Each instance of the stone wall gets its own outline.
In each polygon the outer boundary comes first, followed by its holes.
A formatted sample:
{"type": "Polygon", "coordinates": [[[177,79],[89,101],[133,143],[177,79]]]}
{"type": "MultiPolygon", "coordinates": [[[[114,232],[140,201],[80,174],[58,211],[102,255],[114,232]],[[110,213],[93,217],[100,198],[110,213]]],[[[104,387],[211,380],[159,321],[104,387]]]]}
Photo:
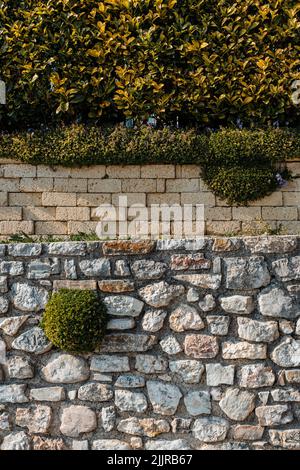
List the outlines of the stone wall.
{"type": "Polygon", "coordinates": [[[208,238],[190,241],[130,241],[0,245],[0,420],[0,449],[220,449],[300,449],[300,318],[300,237],[253,237],[249,238],[208,238]],[[81,289],[97,289],[107,305],[110,316],[107,335],[99,350],[92,354],[74,356],[55,349],[44,336],[39,326],[39,319],[51,291],[63,287],[81,289]]]}
{"type": "Polygon", "coordinates": [[[19,232],[40,235],[57,235],[64,236],[81,232],[95,231],[97,220],[94,209],[101,204],[110,203],[117,205],[119,195],[127,194],[129,204],[140,203],[147,205],[164,203],[171,204],[205,204],[206,234],[221,234],[226,235],[251,232],[257,228],[261,233],[266,226],[275,229],[281,224],[284,233],[300,234],[300,161],[290,162],[288,166],[297,178],[286,187],[259,201],[250,204],[247,208],[231,207],[214,196],[207,188],[201,179],[199,166],[187,165],[103,166],[86,167],[73,169],[59,167],[33,166],[5,160],[0,160],[0,236],[4,237],[19,232]]]}

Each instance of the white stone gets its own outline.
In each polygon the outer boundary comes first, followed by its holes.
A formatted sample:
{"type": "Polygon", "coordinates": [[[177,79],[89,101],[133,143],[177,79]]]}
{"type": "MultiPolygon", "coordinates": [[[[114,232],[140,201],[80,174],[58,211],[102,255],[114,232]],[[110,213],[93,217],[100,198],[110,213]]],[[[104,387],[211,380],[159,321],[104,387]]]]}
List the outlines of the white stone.
{"type": "Polygon", "coordinates": [[[212,416],[205,418],[199,418],[195,420],[192,431],[195,438],[203,442],[216,442],[225,440],[227,433],[229,429],[229,423],[225,419],[217,417],[212,416]]]}
{"type": "Polygon", "coordinates": [[[252,297],[251,296],[233,295],[235,296],[224,297],[220,298],[220,302],[221,306],[226,312],[236,314],[250,314],[254,309],[254,305],[252,297]]]}
{"type": "Polygon", "coordinates": [[[80,270],[84,273],[85,276],[92,277],[106,277],[110,276],[111,272],[110,265],[110,261],[106,258],[97,258],[99,259],[90,260],[86,259],[79,262],[79,266],[80,270]]]}
{"type": "Polygon", "coordinates": [[[73,383],[80,382],[86,380],[89,376],[89,371],[85,362],[84,359],[67,354],[61,353],[55,353],[49,360],[46,366],[42,368],[42,375],[44,379],[48,382],[53,383],[73,383]]]}
{"type": "Polygon", "coordinates": [[[258,342],[264,342],[269,343],[275,341],[279,336],[278,326],[277,322],[273,321],[259,321],[241,317],[237,319],[238,327],[238,334],[241,338],[249,341],[258,342]]]}
{"type": "Polygon", "coordinates": [[[199,300],[200,296],[200,294],[198,290],[192,287],[193,288],[189,288],[187,292],[187,301],[190,302],[197,302],[199,300]]]}
{"type": "Polygon", "coordinates": [[[182,351],[183,348],[182,347],[175,337],[171,335],[170,335],[166,337],[165,337],[160,341],[160,345],[163,351],[167,354],[172,355],[177,354],[182,351]]]}
{"type": "Polygon", "coordinates": [[[144,315],[142,321],[142,326],[143,330],[151,332],[156,332],[160,330],[163,326],[164,320],[167,316],[167,312],[163,310],[159,309],[158,310],[150,309],[152,310],[147,310],[144,315]]]}
{"type": "Polygon", "coordinates": [[[176,450],[190,450],[190,447],[187,441],[183,439],[167,440],[159,439],[155,439],[157,440],[150,440],[145,443],[145,450],[165,450],[169,451],[176,450]]]}
{"type": "Polygon", "coordinates": [[[152,355],[143,355],[141,354],[136,357],[135,364],[135,368],[140,372],[145,374],[149,374],[165,372],[167,368],[168,364],[168,363],[162,356],[152,355]]]}
{"type": "Polygon", "coordinates": [[[173,276],[173,278],[179,281],[186,282],[194,286],[205,289],[209,289],[216,290],[220,287],[222,279],[222,275],[218,274],[180,274],[182,275],[177,275],[173,276]]]}
{"type": "Polygon", "coordinates": [[[30,391],[30,399],[36,401],[41,401],[58,402],[62,400],[64,400],[65,396],[64,388],[62,387],[44,387],[40,388],[32,388],[30,391]]]}
{"type": "Polygon", "coordinates": [[[94,371],[102,373],[105,372],[126,372],[130,371],[129,360],[127,356],[103,355],[93,355],[91,361],[91,365],[90,367],[91,371],[94,371]]]}
{"type": "Polygon", "coordinates": [[[12,384],[10,385],[0,385],[0,403],[23,403],[28,402],[28,399],[25,394],[26,386],[25,384],[18,385],[16,384],[12,384]]]}
{"type": "Polygon", "coordinates": [[[26,379],[34,377],[34,371],[32,366],[28,358],[21,356],[13,356],[8,359],[8,360],[6,364],[7,369],[9,378],[14,379],[12,378],[19,379],[26,379]]]}
{"type": "Polygon", "coordinates": [[[22,427],[26,427],[30,433],[47,433],[49,429],[51,423],[52,415],[52,411],[49,406],[39,405],[33,405],[28,408],[17,408],[16,413],[16,425],[22,427]]]}
{"type": "Polygon", "coordinates": [[[8,435],[4,437],[4,438],[1,445],[1,450],[5,451],[21,451],[30,450],[30,441],[26,433],[22,431],[20,432],[15,432],[8,435]]]}
{"type": "Polygon", "coordinates": [[[113,451],[120,450],[130,450],[130,445],[124,441],[123,441],[116,439],[99,439],[92,442],[92,450],[115,450],[113,451]]]}
{"type": "Polygon", "coordinates": [[[187,395],[185,395],[184,400],[185,405],[188,413],[192,416],[196,416],[204,414],[211,414],[211,406],[210,395],[208,391],[189,391],[187,395]]]}
{"type": "Polygon", "coordinates": [[[300,340],[297,341],[292,338],[286,337],[288,338],[283,338],[280,342],[274,349],[270,356],[273,362],[282,367],[300,367],[300,340]]]}
{"type": "Polygon", "coordinates": [[[198,361],[194,360],[178,360],[169,362],[169,367],[172,373],[175,374],[176,379],[188,384],[199,383],[201,378],[204,371],[204,365],[198,361]]]}
{"type": "Polygon", "coordinates": [[[165,282],[166,281],[161,281],[161,282],[150,284],[140,289],[139,290],[139,294],[142,299],[149,305],[153,307],[163,307],[169,305],[170,302],[178,297],[184,293],[184,287],[180,285],[171,285],[165,282]]]}
{"type": "Polygon", "coordinates": [[[297,310],[290,295],[286,294],[284,290],[278,287],[271,286],[271,287],[265,289],[259,294],[258,298],[258,302],[260,313],[265,316],[278,317],[289,319],[294,319],[300,315],[300,309],[297,310]]]}
{"type": "Polygon", "coordinates": [[[49,293],[43,288],[38,287],[23,283],[14,283],[11,290],[14,307],[22,311],[28,312],[39,311],[45,308],[47,302],[49,297],[49,293]]]}
{"type": "Polygon", "coordinates": [[[214,298],[210,293],[203,298],[203,300],[199,301],[199,304],[198,304],[200,308],[203,312],[208,312],[213,310],[216,306],[216,302],[214,298]]]}
{"type": "Polygon", "coordinates": [[[121,411],[138,413],[142,413],[146,411],[147,407],[147,402],[146,398],[144,394],[139,392],[133,392],[129,390],[115,390],[115,404],[119,409],[121,411]]]}
{"type": "Polygon", "coordinates": [[[135,317],[139,316],[143,308],[143,302],[131,296],[119,295],[113,296],[108,296],[103,299],[106,306],[109,315],[118,316],[124,316],[135,317]]]}
{"type": "Polygon", "coordinates": [[[102,427],[105,432],[111,432],[113,429],[115,425],[116,418],[116,414],[114,406],[110,406],[106,407],[103,407],[101,411],[101,419],[102,427]]]}
{"type": "Polygon", "coordinates": [[[235,365],[230,365],[224,366],[218,363],[211,363],[206,365],[206,382],[208,386],[213,386],[213,387],[225,384],[226,385],[232,385],[234,381],[234,377],[235,365]]]}
{"type": "Polygon", "coordinates": [[[204,323],[200,316],[195,307],[187,304],[180,304],[170,315],[169,320],[170,328],[174,331],[178,332],[182,332],[188,330],[200,330],[204,328],[204,323]]]}
{"type": "Polygon", "coordinates": [[[255,408],[255,394],[235,388],[229,388],[219,403],[221,410],[231,419],[237,421],[244,421],[255,408]]]}
{"type": "Polygon", "coordinates": [[[97,425],[96,415],[94,411],[87,407],[78,405],[71,405],[63,410],[61,419],[60,432],[65,435],[69,437],[78,437],[82,434],[90,432],[95,430],[97,425]]]}
{"type": "Polygon", "coordinates": [[[16,335],[19,330],[21,327],[30,317],[29,315],[23,315],[19,316],[9,317],[1,319],[0,320],[0,329],[7,335],[12,336],[16,335]]]}
{"type": "Polygon", "coordinates": [[[150,380],[152,381],[147,381],[147,389],[149,398],[153,408],[154,413],[165,415],[171,415],[175,414],[179,404],[180,399],[182,396],[180,389],[176,385],[168,384],[163,382],[150,380]]]}
{"type": "Polygon", "coordinates": [[[35,327],[26,331],[15,339],[12,344],[12,348],[26,352],[37,354],[42,354],[49,351],[52,347],[52,343],[48,340],[43,331],[40,327],[35,327]]]}
{"type": "Polygon", "coordinates": [[[131,329],[135,327],[135,320],[132,318],[117,318],[115,319],[110,319],[107,324],[107,329],[110,330],[118,330],[118,331],[122,330],[127,330],[131,329]]]}
{"type": "Polygon", "coordinates": [[[8,311],[9,307],[9,302],[7,298],[8,297],[0,296],[0,314],[4,314],[8,311]]]}

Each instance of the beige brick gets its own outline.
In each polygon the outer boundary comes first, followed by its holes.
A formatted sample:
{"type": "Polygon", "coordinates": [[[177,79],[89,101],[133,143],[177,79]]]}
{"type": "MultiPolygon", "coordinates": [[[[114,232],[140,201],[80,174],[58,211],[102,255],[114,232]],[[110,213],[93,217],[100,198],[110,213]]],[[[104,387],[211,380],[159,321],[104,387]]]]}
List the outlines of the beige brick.
{"type": "Polygon", "coordinates": [[[249,202],[249,206],[282,206],[283,204],[283,199],[282,194],[280,190],[278,190],[271,194],[270,195],[258,200],[249,202]]]}
{"type": "Polygon", "coordinates": [[[207,192],[211,192],[211,191],[208,187],[206,183],[200,178],[200,190],[203,191],[207,192]]]}
{"type": "Polygon", "coordinates": [[[155,193],[153,194],[147,194],[147,206],[149,206],[152,204],[169,204],[167,205],[174,204],[180,204],[180,194],[172,193],[155,193]]]}
{"type": "Polygon", "coordinates": [[[54,181],[54,191],[63,192],[79,193],[82,192],[86,193],[87,191],[87,179],[59,178],[55,178],[54,181]]]}
{"type": "Polygon", "coordinates": [[[283,205],[286,206],[300,206],[300,192],[287,192],[283,193],[283,205]]]}
{"type": "Polygon", "coordinates": [[[71,174],[72,178],[94,178],[92,179],[98,178],[100,179],[105,177],[106,172],[106,168],[105,165],[95,165],[91,166],[85,166],[78,168],[71,168],[71,174]]]}
{"type": "Polygon", "coordinates": [[[56,208],[54,207],[30,207],[28,206],[23,208],[23,219],[25,220],[42,221],[50,221],[55,220],[56,212],[56,208]]]}
{"type": "Polygon", "coordinates": [[[142,165],[141,168],[141,178],[175,178],[175,165],[158,165],[154,164],[152,165],[142,165]]]}
{"type": "Polygon", "coordinates": [[[225,200],[218,197],[216,197],[216,206],[219,207],[231,207],[231,204],[230,204],[225,200]]]}
{"type": "Polygon", "coordinates": [[[88,192],[103,193],[112,193],[121,192],[121,180],[115,179],[89,179],[88,182],[88,192]]]}
{"type": "Polygon", "coordinates": [[[77,206],[90,207],[97,207],[102,204],[107,204],[111,203],[111,195],[107,193],[106,194],[88,193],[81,193],[77,194],[77,206]]]}
{"type": "Polygon", "coordinates": [[[2,221],[4,222],[0,222],[0,235],[9,235],[21,233],[32,234],[34,233],[34,223],[31,221],[2,221]]]}
{"type": "Polygon", "coordinates": [[[300,178],[295,178],[295,179],[288,181],[287,185],[281,188],[281,191],[284,192],[288,192],[290,191],[295,192],[299,191],[300,193],[300,178]]]}
{"type": "Polygon", "coordinates": [[[122,182],[122,192],[142,193],[144,192],[148,193],[149,192],[156,192],[157,188],[157,183],[156,179],[123,179],[122,182]]]}
{"type": "Polygon", "coordinates": [[[73,221],[69,221],[68,224],[68,234],[76,234],[80,232],[86,234],[90,233],[94,233],[98,224],[98,222],[94,221],[85,222],[73,221]]]}
{"type": "Polygon", "coordinates": [[[145,206],[146,204],[146,194],[144,193],[121,193],[117,194],[113,194],[112,197],[112,204],[115,206],[128,207],[134,204],[141,204],[145,206]],[[126,204],[126,200],[123,198],[126,197],[127,199],[127,206],[126,204]]]}
{"type": "Polygon", "coordinates": [[[87,207],[57,207],[56,210],[56,220],[69,221],[69,220],[80,221],[90,220],[90,209],[87,207]]]}
{"type": "Polygon", "coordinates": [[[297,220],[298,213],[297,208],[298,207],[268,207],[270,208],[263,207],[262,210],[262,218],[265,220],[276,220],[280,221],[291,220],[297,220]]]}
{"type": "Polygon", "coordinates": [[[157,179],[156,191],[162,193],[166,191],[166,180],[164,179],[157,179]]]}
{"type": "Polygon", "coordinates": [[[42,193],[9,193],[8,199],[9,201],[9,205],[12,206],[41,206],[42,204],[42,193]]]}
{"type": "Polygon", "coordinates": [[[42,195],[42,204],[45,206],[65,206],[69,207],[76,206],[76,194],[74,193],[66,193],[44,192],[42,195]]]}
{"type": "Polygon", "coordinates": [[[214,222],[206,222],[206,234],[209,235],[228,235],[226,236],[237,234],[240,232],[241,228],[241,223],[237,221],[216,221],[214,222]]]}
{"type": "Polygon", "coordinates": [[[204,192],[199,192],[195,193],[182,193],[181,196],[181,204],[203,204],[206,206],[215,206],[215,197],[212,193],[204,192]]]}
{"type": "Polygon", "coordinates": [[[72,173],[72,169],[70,168],[59,166],[50,167],[50,166],[39,165],[37,168],[37,177],[49,177],[62,178],[66,178],[70,177],[72,173]]]}
{"type": "Polygon", "coordinates": [[[67,223],[51,221],[37,221],[39,222],[35,222],[35,233],[38,235],[63,235],[68,233],[67,230],[67,223]]]}
{"type": "Polygon", "coordinates": [[[298,162],[287,162],[287,169],[291,171],[293,176],[300,176],[300,161],[296,161],[298,162]]]}
{"type": "Polygon", "coordinates": [[[216,207],[213,207],[209,208],[205,208],[205,213],[204,211],[205,216],[205,220],[210,221],[214,221],[214,220],[218,221],[223,220],[231,220],[232,218],[232,212],[231,208],[216,207]]]}
{"type": "Polygon", "coordinates": [[[300,235],[300,221],[292,221],[286,222],[288,221],[284,221],[280,224],[281,226],[282,233],[286,234],[287,235],[300,235]]]}
{"type": "Polygon", "coordinates": [[[276,221],[266,221],[262,220],[258,221],[252,221],[254,220],[246,222],[242,222],[242,234],[244,235],[251,236],[255,236],[270,232],[270,230],[275,230],[279,227],[276,221]]]}
{"type": "Polygon", "coordinates": [[[2,192],[19,191],[20,187],[20,179],[18,178],[14,179],[8,178],[0,178],[0,188],[2,192]]]}
{"type": "Polygon", "coordinates": [[[53,189],[53,178],[21,178],[20,183],[20,191],[27,192],[35,192],[52,191],[53,189]]]}
{"type": "Polygon", "coordinates": [[[199,177],[201,173],[201,169],[199,165],[182,165],[181,168],[181,178],[199,178],[199,177]]]}
{"type": "Polygon", "coordinates": [[[22,219],[22,208],[20,207],[0,207],[0,220],[5,221],[21,221],[22,219]]]}
{"type": "Polygon", "coordinates": [[[245,221],[246,220],[255,220],[261,219],[261,208],[259,207],[233,207],[232,210],[232,216],[233,220],[245,221]]]}
{"type": "Polygon", "coordinates": [[[4,170],[4,176],[9,178],[28,177],[35,177],[37,171],[36,166],[24,164],[9,164],[3,166],[4,170]]]}
{"type": "Polygon", "coordinates": [[[180,178],[182,179],[177,179],[171,180],[167,180],[166,183],[166,192],[183,192],[187,193],[192,192],[199,192],[200,188],[200,182],[199,178],[195,179],[186,179],[180,178]]]}
{"type": "Polygon", "coordinates": [[[97,281],[95,280],[54,280],[53,283],[53,289],[56,290],[63,288],[67,289],[92,290],[97,290],[97,281]]]}
{"type": "Polygon", "coordinates": [[[4,177],[4,167],[2,166],[0,166],[0,177],[4,177]]]}
{"type": "Polygon", "coordinates": [[[1,191],[0,194],[0,206],[7,206],[8,202],[8,193],[6,192],[1,191]]]}
{"type": "Polygon", "coordinates": [[[135,178],[140,178],[141,174],[141,170],[140,166],[136,165],[128,165],[124,166],[116,165],[110,165],[106,167],[106,174],[111,178],[130,178],[128,179],[135,178]]]}
{"type": "Polygon", "coordinates": [[[182,165],[175,165],[175,170],[176,178],[182,178],[182,165]]]}

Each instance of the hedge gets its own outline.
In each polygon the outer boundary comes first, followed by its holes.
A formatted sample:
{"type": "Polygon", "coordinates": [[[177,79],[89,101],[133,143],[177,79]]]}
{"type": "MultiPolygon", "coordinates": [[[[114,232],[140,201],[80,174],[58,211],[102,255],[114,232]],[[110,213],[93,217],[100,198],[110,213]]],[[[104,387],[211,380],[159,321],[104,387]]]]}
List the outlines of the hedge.
{"type": "Polygon", "coordinates": [[[0,158],[16,159],[32,164],[75,166],[98,164],[102,165],[157,164],[199,164],[202,168],[202,175],[208,186],[214,193],[232,203],[243,204],[262,197],[275,190],[278,184],[278,171],[285,178],[290,177],[285,170],[281,170],[282,162],[300,156],[300,133],[287,129],[251,130],[221,130],[200,135],[195,129],[183,130],[175,130],[170,128],[156,129],[146,126],[129,129],[123,126],[106,129],[81,125],[74,125],[45,131],[11,133],[0,133],[0,158]]]}
{"type": "Polygon", "coordinates": [[[299,122],[300,107],[293,104],[291,98],[293,81],[300,78],[300,12],[299,2],[294,0],[178,0],[62,0],[0,0],[0,50],[1,78],[7,83],[8,105],[0,107],[0,122],[3,127],[31,127],[41,124],[81,121],[120,121],[126,116],[143,120],[153,113],[164,122],[173,123],[178,115],[180,124],[187,121],[210,127],[242,121],[245,127],[253,124],[260,126],[275,121],[292,124],[299,122]]]}

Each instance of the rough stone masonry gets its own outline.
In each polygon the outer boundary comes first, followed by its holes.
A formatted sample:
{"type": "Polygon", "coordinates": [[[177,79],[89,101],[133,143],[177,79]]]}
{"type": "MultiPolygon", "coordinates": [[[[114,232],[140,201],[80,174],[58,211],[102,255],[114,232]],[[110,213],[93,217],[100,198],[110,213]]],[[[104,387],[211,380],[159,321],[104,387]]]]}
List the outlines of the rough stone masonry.
{"type": "Polygon", "coordinates": [[[0,446],[1,450],[58,449],[168,449],[300,449],[300,238],[291,236],[275,237],[229,238],[208,238],[193,241],[185,240],[133,241],[37,243],[0,245],[0,350],[1,354],[0,387],[0,446]],[[62,287],[98,290],[107,306],[110,317],[107,335],[101,347],[92,354],[75,356],[53,348],[39,327],[39,320],[51,291],[62,287]]]}

